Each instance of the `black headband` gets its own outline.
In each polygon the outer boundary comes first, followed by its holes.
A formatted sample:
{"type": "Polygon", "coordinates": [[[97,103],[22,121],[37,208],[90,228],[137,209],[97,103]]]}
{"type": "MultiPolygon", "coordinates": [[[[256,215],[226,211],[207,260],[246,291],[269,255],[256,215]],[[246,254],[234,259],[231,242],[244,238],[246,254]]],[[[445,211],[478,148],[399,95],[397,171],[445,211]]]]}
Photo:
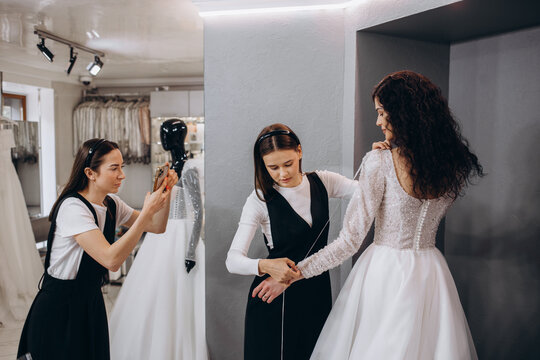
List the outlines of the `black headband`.
{"type": "Polygon", "coordinates": [[[277,135],[287,135],[294,139],[299,146],[300,142],[297,136],[290,131],[286,130],[274,130],[260,136],[257,140],[257,143],[260,144],[264,139],[277,135]]]}
{"type": "Polygon", "coordinates": [[[106,141],[105,139],[99,139],[99,140],[94,143],[94,144],[90,149],[86,158],[85,163],[85,168],[90,166],[91,161],[94,154],[98,147],[106,141]]]}

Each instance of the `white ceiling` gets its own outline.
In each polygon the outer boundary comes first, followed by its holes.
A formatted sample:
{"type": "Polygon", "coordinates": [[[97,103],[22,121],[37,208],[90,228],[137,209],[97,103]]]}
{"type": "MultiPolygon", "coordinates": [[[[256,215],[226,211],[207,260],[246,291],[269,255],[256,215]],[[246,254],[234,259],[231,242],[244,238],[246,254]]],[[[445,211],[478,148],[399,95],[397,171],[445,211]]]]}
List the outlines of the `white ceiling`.
{"type": "MultiPolygon", "coordinates": [[[[111,82],[115,79],[126,80],[164,78],[203,77],[203,22],[191,0],[0,0],[0,69],[37,69],[43,73],[61,76],[67,80],[66,70],[68,66],[69,50],[68,46],[46,39],[46,45],[55,55],[53,63],[48,62],[37,49],[38,38],[33,32],[36,25],[61,37],[77,42],[105,53],[103,68],[95,80],[111,82]]],[[[73,81],[80,75],[87,75],[86,67],[93,58],[91,54],[78,50],[78,59],[68,80],[73,81]]]]}

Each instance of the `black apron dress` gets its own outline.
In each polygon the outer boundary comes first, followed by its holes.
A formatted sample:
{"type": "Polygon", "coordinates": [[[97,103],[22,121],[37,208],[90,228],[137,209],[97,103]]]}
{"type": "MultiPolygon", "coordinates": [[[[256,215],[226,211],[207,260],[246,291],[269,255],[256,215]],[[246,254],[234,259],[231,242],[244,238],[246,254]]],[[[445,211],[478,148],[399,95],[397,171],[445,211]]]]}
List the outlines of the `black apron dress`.
{"type": "MultiPolygon", "coordinates": [[[[22,332],[18,350],[18,357],[30,352],[33,360],[108,360],[110,356],[107,317],[101,287],[106,279],[108,273],[107,269],[94,260],[84,251],[76,278],[71,280],[63,280],[52,277],[47,272],[50,262],[50,257],[56,224],[56,219],[60,205],[59,203],[53,216],[48,237],[47,252],[42,286],[31,307],[22,332]]],[[[112,244],[114,240],[116,219],[116,202],[107,196],[104,202],[107,208],[106,222],[103,233],[108,242],[112,244]]],[[[87,200],[78,193],[66,195],[62,201],[69,197],[75,197],[81,200],[91,211],[98,226],[98,219],[94,208],[87,200]]]]}
{"type": "MultiPolygon", "coordinates": [[[[332,306],[331,290],[329,273],[325,272],[319,276],[295,282],[282,294],[269,304],[256,297],[251,297],[252,291],[269,276],[255,277],[249,291],[245,322],[244,359],[249,360],[281,360],[283,346],[283,360],[308,360],[332,306]],[[282,305],[285,297],[283,320],[283,344],[282,341],[282,305]]],[[[297,263],[305,258],[307,254],[311,255],[326,246],[328,237],[328,226],[325,226],[329,218],[328,195],[325,186],[315,172],[307,175],[310,184],[312,225],[311,228],[301,216],[297,214],[285,198],[274,189],[266,202],[268,210],[274,249],[268,247],[269,259],[287,257],[297,263]],[[312,245],[320,234],[320,236],[311,250],[312,245]]]]}

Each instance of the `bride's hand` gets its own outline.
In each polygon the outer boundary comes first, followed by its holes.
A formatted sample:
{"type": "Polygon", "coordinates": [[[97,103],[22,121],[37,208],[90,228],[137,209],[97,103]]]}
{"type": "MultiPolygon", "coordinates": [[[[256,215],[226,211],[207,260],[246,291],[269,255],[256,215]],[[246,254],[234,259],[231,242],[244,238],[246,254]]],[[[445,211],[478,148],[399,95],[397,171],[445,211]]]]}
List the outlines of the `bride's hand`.
{"type": "Polygon", "coordinates": [[[304,279],[304,277],[300,269],[297,269],[297,271],[294,276],[292,280],[288,283],[290,285],[295,282],[300,280],[304,279]]]}
{"type": "Polygon", "coordinates": [[[385,140],[385,141],[378,142],[374,142],[372,145],[372,150],[380,149],[384,150],[388,150],[392,148],[390,143],[389,142],[385,140]]]}
{"type": "Polygon", "coordinates": [[[261,300],[265,302],[270,303],[276,298],[284,292],[290,285],[285,284],[279,282],[271,277],[269,277],[263,281],[254,289],[252,293],[252,297],[258,296],[261,300]]]}
{"type": "Polygon", "coordinates": [[[289,283],[296,276],[298,271],[294,262],[287,258],[279,258],[277,259],[261,259],[259,262],[259,274],[269,274],[273,278],[279,282],[284,283],[289,283]]]}

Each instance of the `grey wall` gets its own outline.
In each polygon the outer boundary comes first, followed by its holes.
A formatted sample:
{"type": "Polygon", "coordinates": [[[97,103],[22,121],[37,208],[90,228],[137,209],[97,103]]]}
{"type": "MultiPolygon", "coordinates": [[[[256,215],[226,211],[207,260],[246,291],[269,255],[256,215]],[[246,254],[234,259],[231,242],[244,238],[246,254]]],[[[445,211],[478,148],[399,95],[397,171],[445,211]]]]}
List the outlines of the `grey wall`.
{"type": "MultiPolygon", "coordinates": [[[[343,29],[342,12],[338,10],[317,13],[309,12],[282,13],[277,16],[253,15],[246,17],[218,17],[205,20],[205,105],[206,245],[207,338],[211,359],[242,359],[245,306],[252,277],[229,274],[225,267],[226,254],[236,230],[243,204],[253,187],[252,147],[258,133],[264,126],[277,122],[288,124],[297,132],[304,149],[303,170],[325,169],[339,171],[341,164],[341,127],[343,92],[343,29]]],[[[267,256],[261,237],[258,233],[253,242],[251,256],[267,256]]],[[[339,224],[331,224],[334,234],[339,224]]]]}
{"type": "MultiPolygon", "coordinates": [[[[354,145],[354,159],[355,169],[359,166],[364,155],[371,150],[372,142],[384,140],[384,136],[376,125],[376,114],[371,96],[372,89],[387,74],[401,70],[411,70],[421,73],[429,78],[440,87],[444,96],[448,97],[448,85],[450,50],[449,45],[426,42],[375,34],[359,31],[357,35],[357,74],[355,112],[354,145]]],[[[437,237],[437,245],[444,253],[444,220],[440,225],[437,237]]],[[[354,258],[356,260],[373,240],[373,226],[364,243],[354,258]]]]}
{"type": "Polygon", "coordinates": [[[384,140],[383,134],[375,124],[376,120],[376,114],[371,96],[372,90],[385,75],[400,70],[411,70],[421,73],[429,78],[440,87],[444,96],[448,97],[448,80],[450,49],[449,45],[426,42],[375,34],[359,31],[357,35],[357,78],[355,110],[355,140],[354,153],[355,169],[359,166],[364,154],[370,150],[373,142],[384,140]]]}
{"type": "Polygon", "coordinates": [[[538,140],[540,136],[540,118],[538,110],[540,95],[540,28],[528,30],[452,45],[450,55],[450,106],[463,126],[463,133],[467,137],[488,175],[468,190],[467,195],[457,201],[447,217],[446,256],[457,285],[480,359],[540,359],[540,255],[537,247],[540,237],[540,171],[538,165],[538,140]]]}

